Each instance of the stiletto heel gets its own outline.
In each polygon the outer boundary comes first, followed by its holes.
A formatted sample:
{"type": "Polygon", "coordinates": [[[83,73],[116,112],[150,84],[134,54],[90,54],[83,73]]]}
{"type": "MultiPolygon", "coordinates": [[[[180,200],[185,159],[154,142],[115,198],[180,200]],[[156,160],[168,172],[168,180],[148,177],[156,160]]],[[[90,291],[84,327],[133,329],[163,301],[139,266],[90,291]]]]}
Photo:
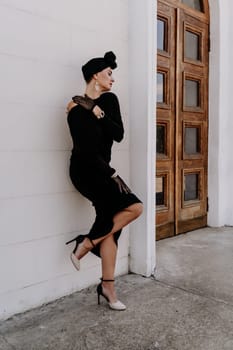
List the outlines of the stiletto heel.
{"type": "Polygon", "coordinates": [[[73,239],[65,243],[67,245],[78,239],[78,237],[81,237],[79,236],[78,236],[73,239]]]}
{"type": "MultiPolygon", "coordinates": [[[[74,266],[77,270],[80,270],[80,259],[77,258],[75,254],[75,253],[78,248],[79,244],[83,242],[83,240],[88,236],[84,235],[80,235],[76,237],[75,238],[70,240],[71,241],[66,242],[66,246],[67,245],[75,241],[76,242],[75,247],[73,251],[70,256],[70,258],[74,266]]],[[[93,247],[94,247],[93,241],[88,237],[93,247]]]]}
{"type": "Polygon", "coordinates": [[[97,287],[97,291],[98,303],[99,306],[100,302],[100,295],[102,295],[107,301],[110,308],[117,311],[122,311],[126,309],[126,307],[123,303],[118,300],[112,304],[109,299],[106,295],[103,294],[102,282],[114,282],[114,280],[105,280],[101,278],[101,282],[102,281],[97,287]]]}

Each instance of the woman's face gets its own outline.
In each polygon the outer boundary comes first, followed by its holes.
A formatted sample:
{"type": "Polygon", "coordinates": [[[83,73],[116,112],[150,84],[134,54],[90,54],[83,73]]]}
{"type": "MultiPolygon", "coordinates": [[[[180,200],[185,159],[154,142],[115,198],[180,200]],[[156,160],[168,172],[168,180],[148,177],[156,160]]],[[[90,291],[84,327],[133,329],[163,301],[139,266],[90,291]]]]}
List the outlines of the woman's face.
{"type": "Polygon", "coordinates": [[[97,81],[99,85],[101,91],[107,91],[111,90],[113,82],[115,81],[112,75],[112,69],[109,67],[107,67],[107,68],[96,74],[97,81]]]}

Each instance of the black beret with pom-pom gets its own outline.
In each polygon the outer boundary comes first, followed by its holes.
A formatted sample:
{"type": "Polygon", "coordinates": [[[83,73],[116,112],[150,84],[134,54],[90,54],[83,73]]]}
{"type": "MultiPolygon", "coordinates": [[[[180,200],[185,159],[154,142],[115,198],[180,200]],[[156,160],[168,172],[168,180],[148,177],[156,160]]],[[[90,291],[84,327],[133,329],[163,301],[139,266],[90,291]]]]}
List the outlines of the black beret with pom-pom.
{"type": "Polygon", "coordinates": [[[117,67],[116,58],[115,54],[111,51],[105,53],[104,57],[100,57],[94,58],[90,60],[84,65],[82,66],[82,70],[84,77],[84,79],[88,82],[90,81],[93,75],[99,72],[108,67],[112,68],[110,69],[114,69],[117,67]]]}
{"type": "Polygon", "coordinates": [[[104,61],[105,59],[106,64],[108,64],[111,69],[115,69],[117,66],[116,62],[116,58],[115,54],[111,51],[107,52],[106,52],[104,56],[104,61]]]}

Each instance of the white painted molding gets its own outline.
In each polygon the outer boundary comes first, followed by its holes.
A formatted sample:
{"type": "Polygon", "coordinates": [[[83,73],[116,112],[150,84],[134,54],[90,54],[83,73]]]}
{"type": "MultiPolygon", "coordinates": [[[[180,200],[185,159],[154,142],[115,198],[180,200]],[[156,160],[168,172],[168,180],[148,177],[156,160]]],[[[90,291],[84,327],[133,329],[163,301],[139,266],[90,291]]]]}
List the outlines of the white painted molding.
{"type": "Polygon", "coordinates": [[[155,97],[156,86],[155,82],[156,62],[156,31],[155,20],[157,11],[156,6],[156,2],[151,0],[144,1],[138,0],[129,0],[129,75],[130,89],[129,93],[130,97],[130,160],[131,182],[132,187],[142,200],[144,204],[144,213],[136,222],[131,225],[130,236],[130,271],[136,273],[149,276],[153,273],[155,266],[155,153],[155,108],[156,104],[155,97]]]}

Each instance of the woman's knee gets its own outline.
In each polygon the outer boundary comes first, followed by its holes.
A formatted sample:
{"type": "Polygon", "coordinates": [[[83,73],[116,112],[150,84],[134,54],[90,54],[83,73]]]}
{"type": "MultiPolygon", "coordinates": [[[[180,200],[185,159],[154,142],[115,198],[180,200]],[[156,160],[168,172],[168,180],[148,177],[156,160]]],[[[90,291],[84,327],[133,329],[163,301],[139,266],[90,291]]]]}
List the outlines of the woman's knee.
{"type": "Polygon", "coordinates": [[[132,212],[135,218],[139,217],[141,215],[143,211],[143,207],[142,203],[138,203],[134,204],[132,208],[132,212]]]}

